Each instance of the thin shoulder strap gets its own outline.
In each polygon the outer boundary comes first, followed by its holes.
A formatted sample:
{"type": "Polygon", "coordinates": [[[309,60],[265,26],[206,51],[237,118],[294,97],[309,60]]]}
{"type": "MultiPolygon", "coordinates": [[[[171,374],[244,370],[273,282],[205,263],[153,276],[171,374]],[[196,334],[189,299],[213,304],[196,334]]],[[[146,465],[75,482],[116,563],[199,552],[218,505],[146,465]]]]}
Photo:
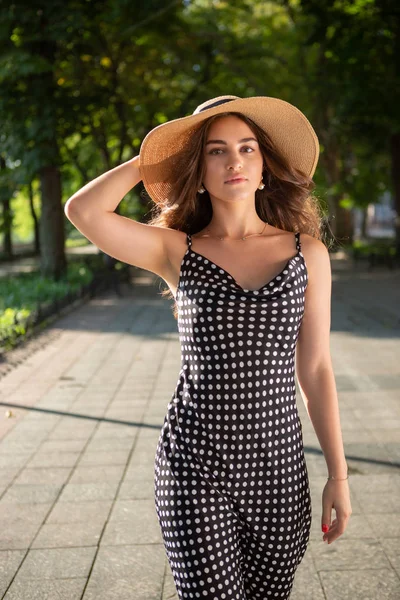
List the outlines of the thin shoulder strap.
{"type": "Polygon", "coordinates": [[[187,241],[188,247],[190,250],[192,243],[192,241],[191,234],[187,233],[187,241]]]}
{"type": "Polygon", "coordinates": [[[301,251],[300,233],[301,232],[296,232],[298,233],[295,233],[296,243],[296,247],[298,251],[301,251]]]}

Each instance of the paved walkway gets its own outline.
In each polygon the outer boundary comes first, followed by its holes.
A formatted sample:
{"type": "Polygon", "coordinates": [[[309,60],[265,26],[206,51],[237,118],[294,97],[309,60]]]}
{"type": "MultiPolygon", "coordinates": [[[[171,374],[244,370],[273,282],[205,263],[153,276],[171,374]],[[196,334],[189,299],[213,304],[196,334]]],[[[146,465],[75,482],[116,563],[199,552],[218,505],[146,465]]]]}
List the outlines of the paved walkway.
{"type": "MultiPolygon", "coordinates": [[[[172,577],[164,552],[153,501],[153,459],[166,408],[175,385],[181,363],[177,327],[169,301],[158,296],[163,282],[148,272],[136,270],[135,286],[123,299],[105,293],[53,323],[50,339],[0,379],[0,598],[7,600],[177,600],[172,577]]],[[[331,349],[338,392],[345,449],[351,475],[350,480],[353,513],[345,534],[329,546],[323,543],[320,529],[322,489],[325,483],[326,465],[298,389],[298,402],[313,500],[312,536],[305,556],[298,569],[291,600],[394,600],[400,598],[400,372],[399,271],[351,269],[345,261],[334,261],[333,266],[331,349]]]]}

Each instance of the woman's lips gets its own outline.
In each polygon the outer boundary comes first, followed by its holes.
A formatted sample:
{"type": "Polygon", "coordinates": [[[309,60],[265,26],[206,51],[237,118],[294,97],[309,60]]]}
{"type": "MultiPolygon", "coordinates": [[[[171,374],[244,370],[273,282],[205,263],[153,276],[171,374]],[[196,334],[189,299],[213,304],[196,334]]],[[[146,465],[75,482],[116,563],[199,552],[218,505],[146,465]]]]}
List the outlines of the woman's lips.
{"type": "Polygon", "coordinates": [[[239,179],[235,179],[226,181],[225,183],[230,184],[235,184],[240,183],[246,181],[246,179],[245,178],[241,178],[239,179]]]}

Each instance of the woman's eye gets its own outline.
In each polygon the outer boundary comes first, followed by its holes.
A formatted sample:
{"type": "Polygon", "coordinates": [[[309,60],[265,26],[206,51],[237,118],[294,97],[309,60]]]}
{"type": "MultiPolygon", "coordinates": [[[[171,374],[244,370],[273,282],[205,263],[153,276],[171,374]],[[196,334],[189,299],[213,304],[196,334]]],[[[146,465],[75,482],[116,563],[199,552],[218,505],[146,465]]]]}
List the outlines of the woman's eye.
{"type": "MultiPolygon", "coordinates": [[[[214,149],[210,151],[209,154],[214,154],[214,153],[222,151],[222,149],[214,149]]],[[[253,153],[254,149],[253,148],[245,146],[246,147],[242,147],[241,150],[245,149],[246,150],[250,149],[253,153]]]]}
{"type": "Polygon", "coordinates": [[[222,153],[222,149],[215,148],[211,150],[208,154],[215,154],[221,151],[222,153]]]}

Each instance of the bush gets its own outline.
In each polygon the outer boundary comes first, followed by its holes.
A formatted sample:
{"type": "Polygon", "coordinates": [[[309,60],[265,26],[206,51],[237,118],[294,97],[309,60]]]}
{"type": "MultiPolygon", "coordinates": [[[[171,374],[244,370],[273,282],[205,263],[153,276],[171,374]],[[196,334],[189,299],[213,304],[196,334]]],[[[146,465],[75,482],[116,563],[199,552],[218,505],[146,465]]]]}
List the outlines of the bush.
{"type": "Polygon", "coordinates": [[[383,264],[391,269],[394,268],[396,260],[396,246],[395,241],[391,238],[369,238],[371,239],[358,240],[353,243],[352,251],[352,255],[356,264],[360,260],[368,260],[369,269],[378,264],[383,264]]]}
{"type": "Polygon", "coordinates": [[[388,255],[395,256],[396,250],[395,241],[391,238],[373,238],[375,239],[358,240],[354,241],[353,246],[353,253],[354,253],[360,256],[368,256],[372,253],[379,255],[388,255]]]}
{"type": "Polygon", "coordinates": [[[33,326],[42,304],[53,305],[56,301],[60,301],[71,295],[78,294],[82,288],[89,285],[94,279],[94,272],[89,265],[81,261],[72,261],[68,263],[66,276],[58,281],[42,277],[38,271],[0,278],[0,345],[8,349],[13,346],[18,338],[26,334],[29,328],[33,326]]]}

